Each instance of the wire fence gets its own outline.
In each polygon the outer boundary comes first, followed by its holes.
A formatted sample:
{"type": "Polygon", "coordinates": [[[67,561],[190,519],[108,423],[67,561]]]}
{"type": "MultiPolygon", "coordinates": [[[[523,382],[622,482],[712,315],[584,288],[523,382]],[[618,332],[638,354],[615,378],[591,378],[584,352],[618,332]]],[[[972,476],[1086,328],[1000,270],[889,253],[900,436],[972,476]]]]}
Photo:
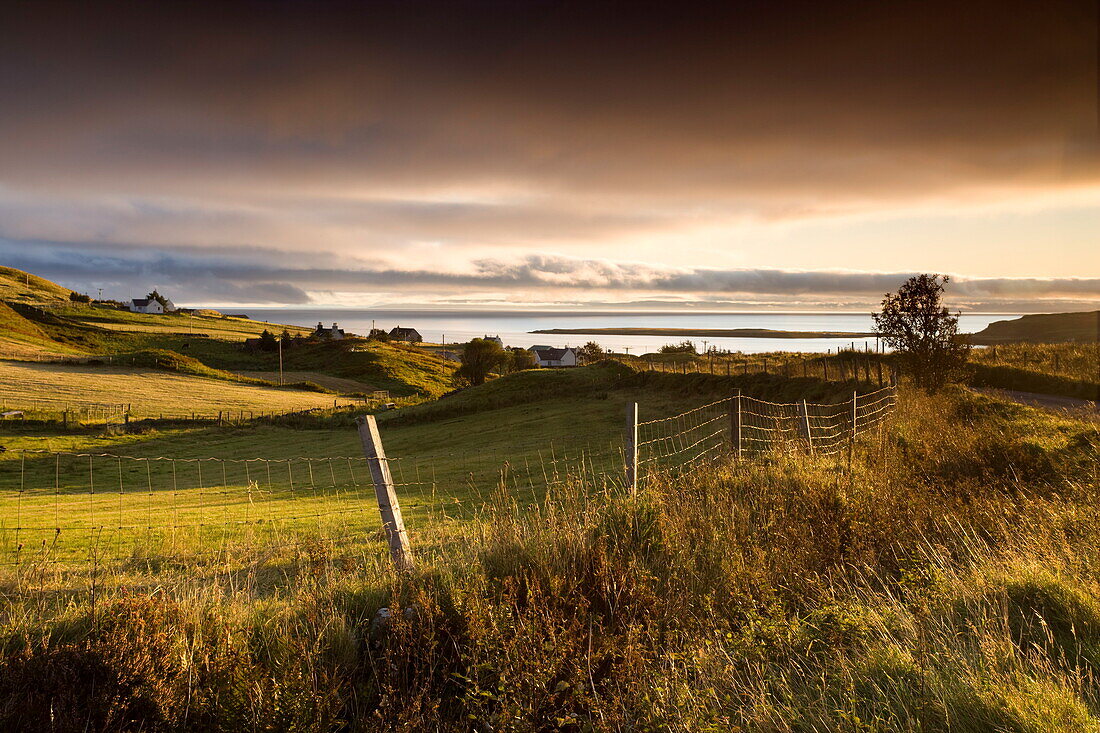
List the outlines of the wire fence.
{"type": "MultiPolygon", "coordinates": [[[[379,512],[368,459],[364,456],[260,458],[191,458],[25,449],[6,452],[0,460],[0,565],[16,575],[0,575],[0,593],[19,587],[18,578],[50,567],[72,573],[74,583],[91,573],[121,582],[132,573],[154,574],[169,565],[181,568],[271,561],[285,551],[300,552],[323,543],[332,556],[377,558],[385,554],[379,512]]],[[[560,435],[544,443],[515,447],[511,456],[475,451],[436,453],[427,445],[419,456],[391,452],[387,462],[404,514],[418,527],[475,516],[487,503],[512,502],[519,509],[542,502],[553,490],[573,486],[585,492],[614,491],[629,485],[629,425],[597,441],[592,435],[560,435]]],[[[765,451],[786,450],[833,456],[861,434],[882,423],[896,404],[895,386],[835,403],[774,403],[737,394],[677,414],[636,423],[637,477],[640,483],[671,472],[685,472],[731,456],[749,459],[765,451]]]]}
{"type": "MultiPolygon", "coordinates": [[[[310,545],[320,540],[343,548],[377,544],[380,520],[367,459],[362,456],[228,459],[125,456],[120,454],[23,450],[10,452],[0,464],[0,566],[49,565],[136,569],[168,561],[223,562],[249,552],[310,545]]],[[[438,454],[425,457],[394,457],[387,460],[406,513],[430,521],[469,518],[487,503],[503,495],[521,504],[539,502],[549,488],[571,482],[605,488],[622,479],[622,442],[610,441],[601,448],[565,440],[512,460],[469,453],[438,454]]]]}
{"type": "Polygon", "coordinates": [[[135,407],[131,404],[83,403],[59,399],[55,400],[3,401],[0,405],[0,424],[9,428],[36,427],[43,425],[113,427],[127,425],[133,422],[183,422],[216,425],[241,425],[253,422],[283,422],[292,418],[326,413],[336,410],[365,407],[369,409],[385,408],[391,409],[388,397],[350,398],[341,396],[333,399],[333,405],[295,410],[258,410],[241,408],[198,411],[165,410],[135,407]]]}
{"type": "Polygon", "coordinates": [[[637,477],[641,479],[665,472],[690,470],[699,464],[732,455],[739,458],[776,450],[801,451],[820,456],[835,455],[849,447],[858,436],[882,423],[896,405],[897,386],[890,386],[862,395],[854,392],[851,400],[832,403],[775,403],[739,394],[703,405],[672,416],[637,423],[637,477]]]}
{"type": "Polygon", "coordinates": [[[812,378],[827,381],[854,381],[886,387],[896,381],[896,374],[892,365],[880,351],[859,350],[853,341],[851,349],[839,349],[834,353],[807,355],[796,353],[778,353],[754,355],[724,352],[710,352],[702,354],[690,354],[676,361],[663,361],[645,357],[626,362],[645,371],[680,374],[708,374],[718,376],[744,376],[760,374],[781,376],[785,378],[812,378]]]}

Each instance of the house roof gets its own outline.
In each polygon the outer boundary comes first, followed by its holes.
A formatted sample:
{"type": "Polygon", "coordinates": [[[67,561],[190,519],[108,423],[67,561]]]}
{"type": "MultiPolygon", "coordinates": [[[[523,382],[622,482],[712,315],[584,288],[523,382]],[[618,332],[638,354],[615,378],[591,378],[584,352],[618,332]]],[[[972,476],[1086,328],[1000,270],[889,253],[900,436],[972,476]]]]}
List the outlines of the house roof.
{"type": "Polygon", "coordinates": [[[531,350],[533,350],[540,360],[556,361],[561,359],[568,353],[574,350],[570,348],[536,348],[531,350]]]}
{"type": "Polygon", "coordinates": [[[414,328],[402,327],[396,327],[391,330],[391,334],[395,333],[406,334],[415,334],[419,335],[418,331],[414,328]]]}
{"type": "Polygon", "coordinates": [[[145,297],[144,299],[132,299],[132,303],[137,306],[141,307],[148,306],[153,300],[145,297]]]}

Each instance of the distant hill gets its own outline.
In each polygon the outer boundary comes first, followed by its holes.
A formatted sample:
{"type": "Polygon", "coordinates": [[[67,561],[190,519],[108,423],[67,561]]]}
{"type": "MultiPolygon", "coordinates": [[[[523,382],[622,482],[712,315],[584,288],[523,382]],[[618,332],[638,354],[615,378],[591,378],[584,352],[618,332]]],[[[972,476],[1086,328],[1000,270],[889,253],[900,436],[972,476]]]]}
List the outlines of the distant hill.
{"type": "MultiPolygon", "coordinates": [[[[140,366],[145,362],[176,372],[226,379],[226,371],[270,372],[279,368],[279,354],[245,349],[243,342],[268,330],[279,335],[284,329],[292,335],[310,335],[311,327],[263,322],[243,317],[224,316],[216,310],[201,309],[186,313],[144,314],[102,303],[83,304],[70,302],[70,290],[38,276],[8,267],[0,267],[0,358],[35,359],[70,356],[124,355],[129,363],[140,366]],[[151,360],[142,355],[155,354],[151,360]]],[[[357,391],[389,390],[394,397],[437,396],[452,389],[452,375],[456,365],[427,350],[400,343],[386,343],[351,337],[342,341],[299,344],[283,355],[286,369],[325,374],[342,381],[342,386],[357,391]]]]}
{"type": "Polygon", "coordinates": [[[1097,342],[1100,335],[1100,311],[1026,315],[1016,319],[993,322],[984,329],[971,336],[972,343],[980,345],[1019,342],[1046,343],[1073,342],[1097,342]]]}
{"type": "Polygon", "coordinates": [[[44,278],[13,268],[0,266],[0,301],[23,303],[46,303],[67,302],[71,291],[44,278]]]}

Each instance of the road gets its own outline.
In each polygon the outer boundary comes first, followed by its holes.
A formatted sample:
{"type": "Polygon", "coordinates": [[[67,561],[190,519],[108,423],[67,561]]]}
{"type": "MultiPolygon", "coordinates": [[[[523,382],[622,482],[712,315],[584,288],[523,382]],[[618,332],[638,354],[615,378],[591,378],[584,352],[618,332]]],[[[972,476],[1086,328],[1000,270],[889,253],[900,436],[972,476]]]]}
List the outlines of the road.
{"type": "Polygon", "coordinates": [[[1094,401],[1076,398],[1002,389],[983,388],[976,391],[1012,400],[1024,404],[1056,410],[1080,410],[1091,411],[1100,415],[1100,404],[1094,401]]]}

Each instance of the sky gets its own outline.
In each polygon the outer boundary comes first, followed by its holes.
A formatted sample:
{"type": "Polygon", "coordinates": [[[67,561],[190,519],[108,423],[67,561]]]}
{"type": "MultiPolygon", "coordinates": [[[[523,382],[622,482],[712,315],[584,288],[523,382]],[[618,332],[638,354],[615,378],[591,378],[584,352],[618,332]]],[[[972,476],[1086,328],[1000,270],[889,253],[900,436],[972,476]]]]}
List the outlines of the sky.
{"type": "Polygon", "coordinates": [[[233,3],[25,3],[0,18],[0,264],[26,269],[93,296],[135,298],[155,287],[181,304],[484,308],[867,309],[914,272],[950,273],[949,302],[967,311],[1043,312],[1100,308],[1100,136],[1098,132],[1097,3],[1093,0],[922,2],[553,2],[549,0],[350,2],[271,0],[233,3]]]}

